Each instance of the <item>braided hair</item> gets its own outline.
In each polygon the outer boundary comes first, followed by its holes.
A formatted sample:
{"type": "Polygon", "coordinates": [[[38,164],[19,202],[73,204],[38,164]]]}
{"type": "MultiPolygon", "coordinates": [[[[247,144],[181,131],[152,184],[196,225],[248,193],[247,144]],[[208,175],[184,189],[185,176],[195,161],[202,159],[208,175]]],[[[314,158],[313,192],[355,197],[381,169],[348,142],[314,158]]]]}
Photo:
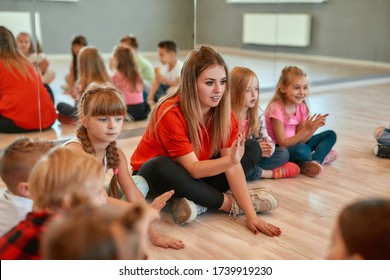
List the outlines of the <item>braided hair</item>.
{"type": "MultiPolygon", "coordinates": [[[[79,103],[79,114],[85,116],[124,116],[127,120],[127,107],[122,93],[109,83],[101,84],[93,82],[86,87],[79,103]]],[[[109,169],[113,169],[114,173],[110,183],[108,194],[111,197],[119,198],[118,181],[117,177],[120,160],[115,141],[109,143],[108,147],[106,149],[107,166],[109,169]]],[[[97,155],[88,136],[87,129],[80,123],[77,129],[77,136],[80,140],[84,151],[93,155],[97,155]]]]}

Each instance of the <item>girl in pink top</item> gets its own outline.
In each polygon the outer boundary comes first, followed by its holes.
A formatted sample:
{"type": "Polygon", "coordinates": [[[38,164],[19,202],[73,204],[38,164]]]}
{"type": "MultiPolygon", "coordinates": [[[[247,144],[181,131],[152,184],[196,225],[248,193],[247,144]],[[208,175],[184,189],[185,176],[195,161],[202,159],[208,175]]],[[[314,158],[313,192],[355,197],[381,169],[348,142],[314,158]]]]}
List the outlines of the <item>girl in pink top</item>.
{"type": "Polygon", "coordinates": [[[300,170],[296,163],[288,162],[289,158],[289,151],[284,147],[275,147],[275,144],[268,134],[266,128],[263,111],[259,106],[259,82],[255,73],[251,70],[245,67],[236,66],[231,70],[229,75],[230,83],[232,109],[239,123],[240,131],[248,138],[256,139],[261,151],[261,156],[260,160],[250,172],[246,176],[246,180],[256,180],[262,178],[285,178],[294,177],[299,174],[300,170]]]}
{"type": "Polygon", "coordinates": [[[114,74],[111,78],[112,82],[124,95],[127,106],[127,111],[132,120],[143,120],[147,118],[150,111],[150,106],[145,101],[143,95],[144,86],[142,78],[138,71],[132,50],[122,46],[115,47],[115,49],[112,61],[112,65],[115,70],[114,74]]]}
{"type": "Polygon", "coordinates": [[[298,67],[294,66],[288,66],[283,69],[279,80],[277,84],[274,97],[271,100],[265,112],[267,131],[277,145],[285,147],[289,150],[290,156],[290,161],[297,163],[300,167],[302,172],[308,176],[313,177],[319,174],[322,170],[322,164],[330,163],[338,158],[338,154],[335,151],[331,150],[336,141],[336,132],[329,130],[316,134],[317,129],[325,125],[328,114],[323,115],[319,114],[309,115],[308,107],[305,100],[308,94],[308,81],[306,73],[298,67]]]}

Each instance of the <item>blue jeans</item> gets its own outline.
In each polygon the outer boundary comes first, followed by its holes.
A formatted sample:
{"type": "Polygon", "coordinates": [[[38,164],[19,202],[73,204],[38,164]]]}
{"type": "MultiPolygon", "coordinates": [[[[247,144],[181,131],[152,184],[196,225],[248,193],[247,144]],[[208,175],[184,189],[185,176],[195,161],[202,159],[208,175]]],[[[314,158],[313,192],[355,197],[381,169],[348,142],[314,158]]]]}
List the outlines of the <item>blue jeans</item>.
{"type": "Polygon", "coordinates": [[[316,161],[321,164],[330,151],[334,145],[336,141],[337,137],[335,132],[331,130],[329,130],[313,135],[310,140],[305,143],[292,146],[288,147],[288,150],[290,154],[290,161],[295,163],[300,164],[311,161],[316,161]]]}
{"type": "Polygon", "coordinates": [[[268,158],[266,157],[261,157],[261,158],[257,165],[250,171],[246,174],[246,179],[247,181],[251,181],[259,179],[261,177],[263,169],[266,170],[271,170],[284,164],[289,161],[289,153],[287,148],[283,147],[277,147],[274,152],[272,156],[268,158]]]}

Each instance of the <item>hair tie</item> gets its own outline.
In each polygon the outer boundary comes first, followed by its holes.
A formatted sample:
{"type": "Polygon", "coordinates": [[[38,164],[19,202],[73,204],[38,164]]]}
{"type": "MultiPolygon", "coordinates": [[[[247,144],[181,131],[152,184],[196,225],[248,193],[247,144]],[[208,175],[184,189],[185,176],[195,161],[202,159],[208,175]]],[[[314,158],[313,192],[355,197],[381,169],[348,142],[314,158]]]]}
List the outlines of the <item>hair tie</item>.
{"type": "Polygon", "coordinates": [[[118,168],[115,168],[114,170],[114,174],[117,175],[118,175],[119,171],[118,168]]]}

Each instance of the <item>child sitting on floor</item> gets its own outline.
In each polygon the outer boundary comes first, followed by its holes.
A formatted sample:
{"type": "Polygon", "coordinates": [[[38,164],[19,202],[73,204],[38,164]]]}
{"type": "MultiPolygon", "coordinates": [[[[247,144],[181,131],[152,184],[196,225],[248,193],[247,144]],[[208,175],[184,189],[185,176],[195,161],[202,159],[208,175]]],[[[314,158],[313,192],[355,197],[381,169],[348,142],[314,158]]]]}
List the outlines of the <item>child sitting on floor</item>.
{"type": "Polygon", "coordinates": [[[6,185],[7,189],[0,191],[0,235],[2,235],[8,231],[26,217],[27,213],[32,211],[33,202],[30,198],[28,180],[31,171],[37,161],[54,146],[52,142],[36,139],[26,138],[17,139],[6,148],[0,160],[0,176],[6,185]]]}
{"type": "Polygon", "coordinates": [[[246,180],[254,180],[262,178],[285,178],[294,177],[299,174],[300,170],[299,166],[295,163],[289,162],[289,151],[284,147],[275,147],[275,143],[268,135],[266,128],[264,116],[263,112],[259,106],[259,83],[256,74],[248,68],[236,66],[229,73],[231,96],[231,101],[232,109],[239,123],[240,131],[248,138],[253,138],[257,140],[261,149],[261,158],[253,170],[246,174],[246,180]]]}
{"type": "Polygon", "coordinates": [[[0,239],[0,259],[5,260],[26,259],[41,259],[40,245],[42,233],[46,230],[47,222],[51,220],[57,215],[62,213],[68,209],[81,204],[89,203],[94,207],[102,205],[106,203],[106,198],[105,191],[103,187],[105,177],[103,168],[100,162],[94,157],[85,153],[79,153],[66,148],[61,147],[50,152],[38,161],[32,171],[28,182],[30,195],[33,201],[33,211],[28,214],[25,220],[20,221],[16,226],[6,233],[0,239]]]}
{"type": "Polygon", "coordinates": [[[309,90],[307,74],[300,68],[296,66],[287,66],[282,71],[276,87],[274,96],[269,103],[265,112],[266,124],[268,132],[277,145],[282,146],[287,148],[290,154],[290,161],[298,164],[302,173],[310,177],[314,177],[321,173],[323,169],[322,165],[335,161],[339,155],[332,149],[336,141],[336,133],[332,130],[328,130],[318,133],[316,133],[319,128],[325,126],[328,114],[318,114],[310,115],[306,100],[309,90]]]}

